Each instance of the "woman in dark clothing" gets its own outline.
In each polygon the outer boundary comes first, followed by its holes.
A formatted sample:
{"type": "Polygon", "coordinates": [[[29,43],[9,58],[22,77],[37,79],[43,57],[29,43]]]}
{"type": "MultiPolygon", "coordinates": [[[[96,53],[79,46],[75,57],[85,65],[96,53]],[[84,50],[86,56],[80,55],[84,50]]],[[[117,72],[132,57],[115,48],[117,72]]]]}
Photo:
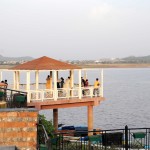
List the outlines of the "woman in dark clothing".
{"type": "Polygon", "coordinates": [[[57,88],[61,88],[60,85],[60,80],[57,80],[57,88]]]}
{"type": "Polygon", "coordinates": [[[61,77],[60,86],[60,88],[63,88],[64,86],[64,79],[65,78],[61,77]]]}

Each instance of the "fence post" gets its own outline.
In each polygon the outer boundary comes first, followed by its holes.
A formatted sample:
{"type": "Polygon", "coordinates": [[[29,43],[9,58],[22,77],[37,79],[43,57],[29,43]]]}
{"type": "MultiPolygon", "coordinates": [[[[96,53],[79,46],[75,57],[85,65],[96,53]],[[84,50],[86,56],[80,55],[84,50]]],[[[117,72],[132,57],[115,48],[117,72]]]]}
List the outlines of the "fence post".
{"type": "Polygon", "coordinates": [[[128,126],[126,124],[125,129],[125,150],[128,150],[128,126]]]}

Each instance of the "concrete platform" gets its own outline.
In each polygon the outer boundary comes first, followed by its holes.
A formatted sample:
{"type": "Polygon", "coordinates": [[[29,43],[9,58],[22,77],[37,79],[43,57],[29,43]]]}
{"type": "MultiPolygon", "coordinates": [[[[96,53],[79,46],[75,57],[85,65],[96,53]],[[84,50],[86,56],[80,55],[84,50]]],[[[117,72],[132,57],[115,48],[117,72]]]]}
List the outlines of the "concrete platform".
{"type": "Polygon", "coordinates": [[[16,147],[17,146],[0,146],[0,150],[17,150],[16,147]]]}

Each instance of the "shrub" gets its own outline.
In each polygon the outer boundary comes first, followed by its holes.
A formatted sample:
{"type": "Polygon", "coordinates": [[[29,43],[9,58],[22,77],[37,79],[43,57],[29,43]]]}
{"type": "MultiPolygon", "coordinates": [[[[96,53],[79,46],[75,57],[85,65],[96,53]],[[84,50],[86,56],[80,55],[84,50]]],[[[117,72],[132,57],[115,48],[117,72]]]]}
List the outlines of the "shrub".
{"type": "Polygon", "coordinates": [[[40,124],[42,124],[44,126],[45,130],[46,131],[48,136],[51,137],[55,136],[53,135],[54,131],[54,126],[52,125],[52,121],[49,121],[45,119],[47,118],[43,115],[40,115],[39,113],[39,121],[38,132],[38,136],[39,144],[45,144],[46,140],[45,142],[46,138],[45,140],[45,134],[43,128],[40,124]]]}

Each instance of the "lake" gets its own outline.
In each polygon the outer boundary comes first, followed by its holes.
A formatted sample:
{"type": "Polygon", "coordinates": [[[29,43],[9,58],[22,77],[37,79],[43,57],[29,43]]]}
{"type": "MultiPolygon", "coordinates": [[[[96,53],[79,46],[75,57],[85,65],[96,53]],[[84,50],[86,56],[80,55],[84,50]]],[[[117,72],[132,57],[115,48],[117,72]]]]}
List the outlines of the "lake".
{"type": "MultiPolygon", "coordinates": [[[[112,68],[110,69],[104,69],[104,96],[106,100],[102,102],[99,106],[94,107],[94,128],[108,129],[119,128],[124,128],[125,125],[127,125],[131,128],[132,127],[150,127],[150,68],[120,69],[116,69],[112,68]]],[[[62,123],[66,125],[87,125],[87,107],[79,107],[77,108],[59,109],[59,123],[62,123]]],[[[48,120],[52,120],[52,110],[43,110],[39,112],[45,115],[48,120]]],[[[88,72],[89,83],[94,82],[94,80],[97,76],[97,71],[91,72],[93,73],[88,72]]]]}
{"type": "MultiPolygon", "coordinates": [[[[128,125],[130,127],[150,127],[150,68],[133,68],[129,69],[125,68],[119,69],[121,68],[112,68],[110,69],[104,69],[104,96],[106,100],[102,102],[99,106],[94,107],[94,128],[108,129],[117,128],[124,128],[125,125],[128,125]]],[[[62,123],[66,125],[87,125],[87,107],[79,107],[77,108],[59,109],[59,123],[62,123]]],[[[87,74],[89,80],[89,84],[93,84],[96,77],[100,77],[100,70],[94,70],[92,71],[88,71],[87,74]]],[[[44,110],[39,112],[45,115],[48,120],[52,120],[52,110],[44,110]]],[[[7,79],[9,84],[11,84],[13,80],[12,76],[7,72],[3,74],[3,79],[7,79]]],[[[40,75],[40,82],[45,82],[48,72],[40,75]]],[[[61,72],[60,77],[62,76],[66,79],[68,75],[68,72],[61,72]]],[[[26,77],[24,73],[21,77],[21,83],[25,83],[26,77]]],[[[35,74],[33,72],[31,75],[31,82],[35,82],[34,79],[35,74]]],[[[78,76],[75,71],[75,76],[79,77],[78,76]]],[[[75,82],[77,82],[77,80],[75,77],[75,82]]]]}

